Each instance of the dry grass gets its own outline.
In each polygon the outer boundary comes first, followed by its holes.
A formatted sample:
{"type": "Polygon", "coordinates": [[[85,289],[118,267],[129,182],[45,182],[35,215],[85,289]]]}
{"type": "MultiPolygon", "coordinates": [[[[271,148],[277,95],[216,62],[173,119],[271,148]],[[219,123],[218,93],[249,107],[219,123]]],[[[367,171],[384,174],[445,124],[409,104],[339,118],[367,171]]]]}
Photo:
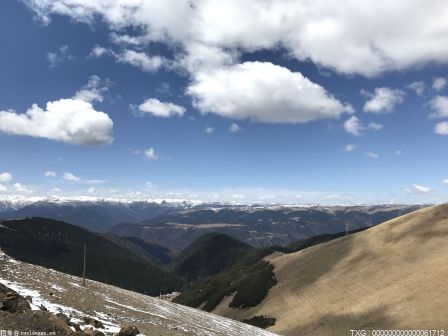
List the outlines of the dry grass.
{"type": "Polygon", "coordinates": [[[278,284],[272,288],[263,302],[257,307],[240,311],[233,309],[224,309],[221,304],[218,311],[225,316],[241,319],[257,315],[266,315],[277,319],[276,325],[269,330],[286,335],[350,335],[350,329],[448,329],[448,317],[447,313],[448,301],[448,205],[442,205],[420,210],[387,222],[363,232],[342,238],[295,253],[271,257],[270,261],[274,264],[278,284]]]}

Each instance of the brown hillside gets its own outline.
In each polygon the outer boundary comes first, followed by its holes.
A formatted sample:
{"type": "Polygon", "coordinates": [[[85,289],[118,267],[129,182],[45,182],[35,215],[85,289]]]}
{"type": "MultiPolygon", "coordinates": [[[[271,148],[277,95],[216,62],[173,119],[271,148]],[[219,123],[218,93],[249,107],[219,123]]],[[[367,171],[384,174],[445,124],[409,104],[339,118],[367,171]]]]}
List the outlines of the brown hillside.
{"type": "Polygon", "coordinates": [[[242,311],[226,308],[221,304],[216,312],[225,316],[241,319],[257,315],[268,315],[277,319],[276,325],[269,330],[285,335],[350,335],[350,329],[448,329],[448,205],[440,205],[434,207],[423,209],[387,222],[363,232],[348,236],[292,254],[281,255],[271,260],[274,265],[278,284],[272,288],[263,302],[257,307],[242,311]]]}

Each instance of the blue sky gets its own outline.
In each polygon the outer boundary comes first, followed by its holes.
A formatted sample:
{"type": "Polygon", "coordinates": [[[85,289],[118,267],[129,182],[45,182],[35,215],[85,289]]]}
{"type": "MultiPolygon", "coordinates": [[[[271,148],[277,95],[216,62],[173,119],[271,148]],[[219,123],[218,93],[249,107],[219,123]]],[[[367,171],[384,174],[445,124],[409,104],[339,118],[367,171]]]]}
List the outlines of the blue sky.
{"type": "Polygon", "coordinates": [[[216,0],[179,1],[11,0],[0,2],[0,198],[48,196],[70,197],[79,196],[137,199],[158,198],[248,202],[315,203],[327,204],[444,202],[448,200],[448,84],[448,4],[444,1],[395,1],[384,3],[373,1],[349,1],[344,8],[330,1],[228,1],[224,4],[216,0]]]}

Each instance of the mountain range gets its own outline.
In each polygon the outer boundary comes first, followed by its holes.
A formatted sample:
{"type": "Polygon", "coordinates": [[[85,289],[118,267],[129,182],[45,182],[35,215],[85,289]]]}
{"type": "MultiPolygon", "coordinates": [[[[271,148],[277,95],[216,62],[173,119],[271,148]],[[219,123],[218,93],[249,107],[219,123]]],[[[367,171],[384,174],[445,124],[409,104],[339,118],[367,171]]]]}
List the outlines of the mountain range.
{"type": "Polygon", "coordinates": [[[242,204],[188,202],[184,201],[179,202],[159,200],[137,201],[90,199],[41,199],[34,202],[23,200],[0,201],[0,219],[14,219],[30,217],[41,217],[63,221],[96,232],[100,232],[129,239],[144,249],[159,252],[159,261],[166,264],[189,245],[202,236],[209,233],[223,233],[254,247],[275,246],[285,246],[293,242],[319,235],[350,231],[372,226],[423,207],[418,205],[335,206],[309,206],[242,204]]]}
{"type": "MultiPolygon", "coordinates": [[[[169,254],[166,247],[152,244],[139,237],[120,237],[107,233],[93,233],[74,225],[45,218],[27,218],[0,222],[0,248],[15,259],[47,267],[40,274],[50,273],[50,268],[77,275],[82,271],[82,246],[86,242],[90,248],[87,278],[154,295],[177,290],[182,292],[171,296],[177,303],[210,312],[285,335],[342,335],[348,330],[409,329],[444,329],[446,325],[444,308],[448,302],[444,285],[448,272],[446,265],[448,250],[444,240],[448,235],[448,205],[440,205],[421,209],[408,213],[413,207],[400,206],[308,208],[295,209],[280,207],[273,209],[245,208],[185,209],[155,218],[153,229],[172,220],[183,221],[184,225],[206,227],[217,221],[233,224],[238,220],[257,218],[259,210],[268,220],[260,225],[288,225],[287,218],[299,218],[303,226],[314,224],[313,231],[306,231],[302,238],[282,246],[270,245],[256,247],[229,235],[206,232],[177,254],[169,254]],[[355,218],[373,221],[401,212],[405,214],[379,224],[367,225],[352,229],[355,218]],[[324,232],[330,227],[329,222],[345,229],[334,233],[324,232]],[[164,262],[162,256],[170,257],[164,262]]],[[[4,264],[0,276],[5,285],[4,277],[25,280],[10,264],[4,264]]],[[[132,306],[139,315],[143,310],[135,301],[124,304],[105,296],[107,301],[125,307],[132,306]]],[[[163,303],[152,303],[151,309],[159,309],[163,303]]],[[[180,226],[175,232],[194,230],[180,226]]],[[[49,278],[40,278],[39,282],[49,282],[49,278]]],[[[91,307],[96,304],[90,300],[87,306],[91,307]]]]}

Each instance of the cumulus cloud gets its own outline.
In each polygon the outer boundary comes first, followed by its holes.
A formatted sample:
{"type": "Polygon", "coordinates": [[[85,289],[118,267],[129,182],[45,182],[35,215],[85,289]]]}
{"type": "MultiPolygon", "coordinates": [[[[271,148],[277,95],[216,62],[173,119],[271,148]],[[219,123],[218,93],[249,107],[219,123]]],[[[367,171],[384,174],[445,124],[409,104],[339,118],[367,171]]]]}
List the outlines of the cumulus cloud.
{"type": "Polygon", "coordinates": [[[48,60],[50,64],[50,68],[54,68],[58,66],[61,63],[66,60],[73,60],[74,56],[70,54],[68,45],[63,45],[56,51],[47,53],[47,60],[48,60]]]}
{"type": "Polygon", "coordinates": [[[442,77],[438,77],[433,79],[433,83],[432,85],[433,89],[437,91],[441,91],[446,85],[447,83],[447,79],[442,77]]]}
{"type": "Polygon", "coordinates": [[[381,124],[373,122],[370,122],[367,127],[369,129],[377,131],[381,130],[384,126],[381,124]]]}
{"type": "Polygon", "coordinates": [[[77,176],[72,173],[68,172],[65,172],[63,175],[63,179],[70,182],[80,182],[81,180],[81,178],[77,176]]]}
{"type": "Polygon", "coordinates": [[[445,122],[440,122],[436,124],[435,129],[435,134],[444,135],[448,135],[448,122],[444,121],[445,122]]]}
{"type": "Polygon", "coordinates": [[[356,116],[352,116],[344,122],[344,127],[345,131],[351,134],[356,136],[360,136],[363,129],[365,129],[361,122],[360,121],[356,116]]]}
{"type": "Polygon", "coordinates": [[[7,186],[6,186],[2,184],[0,184],[0,192],[6,192],[8,190],[7,186]]]}
{"type": "Polygon", "coordinates": [[[443,118],[448,117],[448,97],[446,96],[435,96],[429,103],[429,105],[434,112],[430,115],[430,117],[435,118],[443,118]]]}
{"type": "Polygon", "coordinates": [[[149,148],[144,151],[144,153],[145,157],[150,160],[158,160],[158,156],[156,155],[155,150],[154,148],[149,148]]]}
{"type": "Polygon", "coordinates": [[[11,173],[7,172],[2,172],[4,173],[0,173],[0,182],[7,182],[11,181],[13,177],[11,173]]]}
{"type": "Polygon", "coordinates": [[[236,123],[232,123],[229,127],[229,131],[232,133],[236,133],[240,131],[241,131],[241,127],[237,124],[236,123]]]}
{"type": "Polygon", "coordinates": [[[379,113],[388,113],[392,112],[394,108],[397,104],[401,104],[404,100],[405,93],[401,90],[396,89],[392,89],[385,87],[381,87],[379,88],[375,88],[374,93],[370,93],[363,91],[363,95],[364,94],[371,98],[366,102],[363,108],[364,112],[379,113]]]}
{"type": "Polygon", "coordinates": [[[46,103],[45,110],[34,103],[24,114],[17,113],[13,111],[0,111],[0,132],[17,135],[23,135],[42,138],[76,144],[87,145],[96,145],[110,143],[112,140],[112,132],[113,122],[106,113],[94,109],[91,103],[77,99],[62,99],[46,103]]]}
{"type": "Polygon", "coordinates": [[[246,62],[241,64],[198,73],[187,89],[187,94],[193,97],[194,106],[204,113],[213,113],[225,117],[235,119],[248,119],[261,122],[274,123],[304,123],[319,119],[337,118],[346,113],[352,113],[353,109],[350,105],[342,103],[326,92],[324,88],[312,82],[301,74],[297,72],[292,72],[288,69],[268,62],[246,62]]]}
{"type": "Polygon", "coordinates": [[[150,56],[145,53],[132,50],[125,50],[123,53],[115,55],[118,61],[122,63],[126,63],[138,68],[143,71],[148,72],[153,72],[157,70],[162,67],[164,61],[162,57],[158,56],[150,56]]]}
{"type": "Polygon", "coordinates": [[[204,131],[206,134],[210,134],[214,132],[214,128],[212,127],[206,127],[204,131]]]}
{"type": "Polygon", "coordinates": [[[55,171],[46,171],[44,174],[45,177],[56,177],[57,175],[55,171]]]}
{"type": "Polygon", "coordinates": [[[89,53],[89,57],[94,57],[98,58],[104,56],[102,55],[106,55],[110,53],[110,51],[106,48],[99,45],[95,45],[90,54],[89,53]]]}
{"type": "Polygon", "coordinates": [[[27,193],[31,193],[32,191],[20,183],[16,182],[13,186],[14,187],[16,191],[21,192],[27,193]]]}
{"type": "Polygon", "coordinates": [[[72,182],[87,184],[98,184],[107,182],[106,180],[100,179],[83,179],[80,177],[70,172],[65,172],[63,175],[63,179],[67,181],[72,182]]]}
{"type": "Polygon", "coordinates": [[[169,62],[164,58],[158,55],[151,55],[146,53],[146,52],[129,49],[124,49],[118,52],[110,48],[106,48],[102,46],[96,45],[91,51],[88,57],[91,58],[99,58],[104,56],[108,56],[113,58],[116,62],[124,64],[128,64],[133,66],[145,72],[154,72],[158,70],[165,65],[173,65],[174,67],[175,62],[173,61],[169,62]]]}
{"type": "Polygon", "coordinates": [[[372,1],[353,1],[342,7],[339,2],[329,2],[325,0],[302,1],[268,0],[261,2],[257,0],[238,1],[198,0],[192,5],[187,1],[168,0],[164,1],[149,0],[145,1],[126,0],[116,1],[112,0],[96,1],[74,0],[30,0],[26,2],[47,25],[54,14],[67,15],[77,21],[92,24],[97,20],[105,21],[112,32],[117,33],[113,40],[129,45],[141,45],[153,42],[162,42],[173,45],[182,45],[185,53],[186,46],[193,43],[222,50],[237,50],[250,51],[274,48],[281,46],[291,55],[300,60],[311,60],[317,65],[343,73],[373,76],[385,71],[403,69],[431,62],[447,63],[448,35],[441,33],[448,29],[448,21],[444,15],[448,9],[448,4],[445,0],[423,1],[397,0],[392,7],[388,2],[372,1]],[[137,28],[138,34],[129,35],[129,28],[137,28]]]}
{"type": "Polygon", "coordinates": [[[108,92],[109,80],[103,81],[96,75],[92,75],[89,79],[87,84],[77,91],[73,98],[73,99],[78,100],[82,100],[86,102],[92,103],[96,101],[103,102],[104,97],[104,93],[108,92]]]}
{"type": "Polygon", "coordinates": [[[414,81],[407,86],[407,88],[413,91],[419,96],[423,95],[424,92],[426,88],[426,84],[422,81],[414,81]]]}
{"type": "Polygon", "coordinates": [[[166,117],[164,118],[175,116],[182,116],[185,112],[185,108],[181,106],[172,103],[166,102],[162,102],[155,98],[151,98],[146,100],[138,106],[138,110],[143,113],[147,113],[154,116],[159,117],[166,117]]]}
{"type": "Polygon", "coordinates": [[[355,145],[353,144],[347,144],[344,149],[345,152],[351,152],[355,149],[355,145]]]}
{"type": "Polygon", "coordinates": [[[370,152],[366,152],[366,155],[370,158],[374,159],[378,159],[379,157],[379,155],[377,153],[369,151],[370,152]]]}

